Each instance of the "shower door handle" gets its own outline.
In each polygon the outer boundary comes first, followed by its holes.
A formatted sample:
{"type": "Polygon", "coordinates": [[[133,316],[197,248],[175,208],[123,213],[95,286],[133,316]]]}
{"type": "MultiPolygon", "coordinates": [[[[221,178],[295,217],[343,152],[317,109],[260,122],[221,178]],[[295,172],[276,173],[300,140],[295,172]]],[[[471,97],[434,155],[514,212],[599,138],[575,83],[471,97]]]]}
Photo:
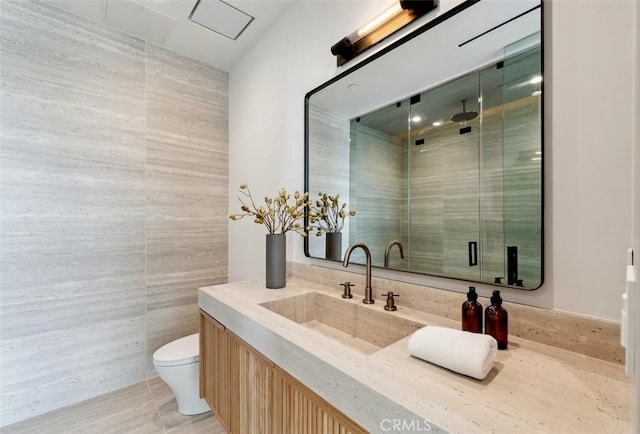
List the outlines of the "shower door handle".
{"type": "Polygon", "coordinates": [[[468,250],[469,266],[474,266],[478,265],[478,257],[477,242],[475,241],[470,241],[468,244],[468,250]]]}

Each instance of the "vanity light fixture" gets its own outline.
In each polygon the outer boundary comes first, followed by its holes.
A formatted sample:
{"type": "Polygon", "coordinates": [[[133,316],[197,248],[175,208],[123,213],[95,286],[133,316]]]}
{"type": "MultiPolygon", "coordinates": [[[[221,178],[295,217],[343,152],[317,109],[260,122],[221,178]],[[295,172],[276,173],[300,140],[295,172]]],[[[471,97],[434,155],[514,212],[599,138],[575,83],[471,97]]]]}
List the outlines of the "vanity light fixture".
{"type": "Polygon", "coordinates": [[[415,20],[437,7],[437,0],[395,0],[393,4],[389,6],[363,26],[342,39],[331,47],[331,51],[333,55],[337,56],[337,66],[340,66],[415,20]]]}
{"type": "Polygon", "coordinates": [[[411,120],[413,123],[417,123],[421,121],[422,120],[421,116],[417,115],[411,118],[411,120]]]}

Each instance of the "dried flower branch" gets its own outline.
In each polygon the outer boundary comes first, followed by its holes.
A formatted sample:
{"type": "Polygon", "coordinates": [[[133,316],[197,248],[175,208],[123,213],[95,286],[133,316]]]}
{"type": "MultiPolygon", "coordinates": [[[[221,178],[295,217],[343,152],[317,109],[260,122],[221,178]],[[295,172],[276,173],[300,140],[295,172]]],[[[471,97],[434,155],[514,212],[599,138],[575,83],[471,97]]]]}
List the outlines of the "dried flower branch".
{"type": "Polygon", "coordinates": [[[294,231],[305,237],[312,227],[305,228],[300,222],[304,217],[305,208],[313,204],[308,199],[308,193],[295,192],[292,203],[288,203],[291,197],[283,187],[274,198],[264,197],[264,205],[257,206],[247,185],[242,183],[239,191],[245,198],[238,196],[241,205],[242,214],[232,214],[228,217],[233,220],[239,220],[245,217],[253,217],[253,221],[258,224],[263,224],[267,229],[270,234],[284,234],[289,231],[294,231]]]}
{"type": "Polygon", "coordinates": [[[321,236],[326,232],[340,232],[343,228],[347,216],[355,217],[356,211],[346,211],[346,203],[339,204],[339,194],[333,195],[328,195],[325,193],[319,193],[320,199],[316,201],[315,206],[309,205],[309,219],[312,224],[310,227],[317,230],[316,236],[321,236]]]}

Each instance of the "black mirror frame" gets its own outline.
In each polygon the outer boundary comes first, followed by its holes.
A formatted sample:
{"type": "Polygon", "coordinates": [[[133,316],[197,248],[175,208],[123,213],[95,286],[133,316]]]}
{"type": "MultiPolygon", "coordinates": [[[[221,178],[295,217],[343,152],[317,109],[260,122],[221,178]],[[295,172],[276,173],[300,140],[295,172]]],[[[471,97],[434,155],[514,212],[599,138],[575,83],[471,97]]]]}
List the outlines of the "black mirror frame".
{"type": "MultiPolygon", "coordinates": [[[[309,191],[309,101],[311,96],[355,71],[365,66],[411,40],[453,17],[483,0],[465,0],[464,2],[421,26],[370,56],[305,94],[304,107],[304,191],[309,191]]],[[[533,288],[518,288],[519,290],[532,291],[538,289],[543,286],[545,279],[545,254],[544,229],[545,221],[544,217],[545,211],[545,162],[546,156],[541,163],[541,236],[540,240],[541,254],[540,269],[541,277],[539,285],[533,288]]],[[[514,285],[467,280],[458,278],[404,270],[393,270],[419,275],[431,276],[439,278],[498,286],[504,288],[514,288],[514,285]]],[[[545,80],[541,84],[542,93],[541,98],[541,148],[544,156],[545,142],[545,92],[544,88],[545,80]]],[[[545,52],[544,47],[544,0],[540,0],[540,5],[541,15],[540,29],[541,37],[541,72],[543,77],[545,76],[544,67],[545,52]]],[[[336,262],[335,260],[312,257],[309,252],[309,236],[304,238],[304,253],[306,257],[336,262]]],[[[309,224],[308,211],[305,211],[304,224],[306,228],[309,224]]]]}

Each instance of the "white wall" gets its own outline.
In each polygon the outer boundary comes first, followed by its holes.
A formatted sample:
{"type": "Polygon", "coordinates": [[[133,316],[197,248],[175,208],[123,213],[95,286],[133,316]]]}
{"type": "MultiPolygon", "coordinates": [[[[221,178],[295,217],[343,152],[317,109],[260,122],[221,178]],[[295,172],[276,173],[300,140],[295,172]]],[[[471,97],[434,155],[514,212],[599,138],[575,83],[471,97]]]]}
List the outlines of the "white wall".
{"type": "MultiPolygon", "coordinates": [[[[631,240],[631,137],[633,122],[631,109],[633,4],[630,0],[577,2],[566,0],[545,2],[546,145],[545,176],[545,284],[538,290],[531,292],[503,290],[506,300],[615,320],[619,320],[620,296],[624,287],[625,252],[631,240]]],[[[328,49],[332,44],[352,31],[384,7],[385,1],[362,1],[348,2],[311,1],[294,3],[274,26],[268,35],[230,71],[230,212],[237,212],[236,186],[247,181],[259,197],[274,193],[281,186],[303,189],[303,105],[305,93],[340,72],[328,49]]],[[[264,277],[264,229],[248,222],[235,222],[230,226],[229,280],[264,277]]],[[[467,282],[413,276],[412,281],[463,292],[467,282]]],[[[306,262],[298,235],[289,234],[289,259],[306,262]]],[[[488,292],[491,287],[479,285],[480,292],[488,292]]]]}
{"type": "MultiPolygon", "coordinates": [[[[313,1],[294,3],[259,44],[235,66],[230,75],[230,179],[230,213],[239,211],[236,188],[245,181],[258,198],[275,194],[280,187],[303,190],[304,94],[331,78],[336,73],[335,60],[329,50],[331,45],[385,7],[385,0],[354,2],[313,1]]],[[[241,221],[230,224],[229,265],[230,281],[264,277],[264,239],[265,229],[248,221],[241,221]]],[[[302,241],[297,234],[288,234],[288,257],[297,260],[305,260],[302,241]]]]}
{"type": "Polygon", "coordinates": [[[551,223],[547,249],[551,254],[547,276],[549,288],[553,291],[553,308],[619,320],[620,296],[624,289],[626,250],[631,244],[631,161],[633,121],[631,92],[633,67],[632,60],[633,3],[629,1],[602,1],[582,2],[556,1],[551,3],[551,35],[550,53],[546,56],[550,101],[547,120],[551,125],[547,140],[547,174],[545,178],[548,208],[545,220],[551,223]]]}

